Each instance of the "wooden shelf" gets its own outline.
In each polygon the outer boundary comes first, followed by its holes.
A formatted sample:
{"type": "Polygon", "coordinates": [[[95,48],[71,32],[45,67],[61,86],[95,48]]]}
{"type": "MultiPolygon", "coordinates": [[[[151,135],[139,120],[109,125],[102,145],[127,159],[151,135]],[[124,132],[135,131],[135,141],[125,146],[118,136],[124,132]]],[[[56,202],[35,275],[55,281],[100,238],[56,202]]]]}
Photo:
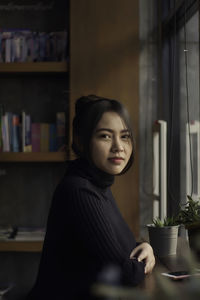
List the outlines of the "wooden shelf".
{"type": "Polygon", "coordinates": [[[43,241],[14,241],[10,240],[8,241],[0,241],[0,252],[37,252],[41,252],[42,250],[43,245],[43,241]]]}
{"type": "Polygon", "coordinates": [[[66,61],[62,62],[35,62],[15,63],[0,63],[0,74],[3,73],[66,73],[68,70],[68,66],[66,61]]]}
{"type": "Polygon", "coordinates": [[[13,153],[15,152],[1,152],[0,155],[0,162],[7,162],[5,163],[14,162],[62,162],[66,161],[67,157],[67,154],[64,152],[26,152],[28,153],[19,152],[13,153]]]}

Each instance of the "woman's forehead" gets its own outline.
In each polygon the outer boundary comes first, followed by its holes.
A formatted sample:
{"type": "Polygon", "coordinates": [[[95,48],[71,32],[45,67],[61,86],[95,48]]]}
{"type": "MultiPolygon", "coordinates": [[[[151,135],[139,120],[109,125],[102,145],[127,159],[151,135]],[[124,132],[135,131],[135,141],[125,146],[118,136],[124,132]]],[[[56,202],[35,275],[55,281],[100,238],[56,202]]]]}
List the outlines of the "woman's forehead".
{"type": "Polygon", "coordinates": [[[103,114],[96,127],[96,129],[106,128],[109,129],[122,131],[123,130],[128,130],[127,126],[126,126],[125,122],[121,116],[118,113],[110,111],[103,113],[103,114]]]}

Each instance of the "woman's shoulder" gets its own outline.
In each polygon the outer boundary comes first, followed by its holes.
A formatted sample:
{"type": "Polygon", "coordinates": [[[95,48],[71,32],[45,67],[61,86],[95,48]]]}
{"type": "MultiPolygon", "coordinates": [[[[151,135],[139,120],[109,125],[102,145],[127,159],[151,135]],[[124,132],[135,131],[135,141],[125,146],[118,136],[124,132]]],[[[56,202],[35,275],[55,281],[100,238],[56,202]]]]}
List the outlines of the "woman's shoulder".
{"type": "Polygon", "coordinates": [[[57,192],[62,193],[66,195],[74,194],[78,192],[90,193],[97,194],[99,193],[99,189],[88,179],[74,174],[75,175],[64,176],[58,185],[56,189],[57,192]]]}
{"type": "Polygon", "coordinates": [[[102,195],[96,187],[92,185],[92,183],[88,180],[84,178],[78,176],[72,175],[74,176],[64,176],[64,177],[60,182],[57,187],[54,193],[53,202],[56,206],[72,208],[74,209],[80,205],[84,205],[85,206],[90,205],[92,200],[93,205],[94,204],[101,205],[102,199],[102,195]]]}

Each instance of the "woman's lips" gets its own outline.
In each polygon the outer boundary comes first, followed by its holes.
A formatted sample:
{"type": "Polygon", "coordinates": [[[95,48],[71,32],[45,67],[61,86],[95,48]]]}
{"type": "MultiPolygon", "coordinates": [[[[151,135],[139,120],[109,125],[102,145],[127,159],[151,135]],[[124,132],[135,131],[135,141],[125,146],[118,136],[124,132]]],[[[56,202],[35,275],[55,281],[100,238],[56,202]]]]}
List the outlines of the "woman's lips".
{"type": "Polygon", "coordinates": [[[115,157],[107,159],[114,164],[116,164],[120,165],[121,163],[124,159],[120,157],[115,157]]]}

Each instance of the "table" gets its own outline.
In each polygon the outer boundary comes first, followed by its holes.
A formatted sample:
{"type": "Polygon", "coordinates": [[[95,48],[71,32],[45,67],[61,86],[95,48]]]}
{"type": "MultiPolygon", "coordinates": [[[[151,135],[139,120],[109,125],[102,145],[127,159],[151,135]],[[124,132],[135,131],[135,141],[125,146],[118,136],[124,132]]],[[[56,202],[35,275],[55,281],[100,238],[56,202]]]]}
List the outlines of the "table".
{"type": "Polygon", "coordinates": [[[168,272],[189,270],[192,267],[199,267],[199,262],[193,260],[193,257],[189,247],[188,241],[185,239],[180,237],[178,240],[177,253],[178,254],[160,258],[156,258],[156,265],[152,273],[146,276],[144,282],[138,287],[139,291],[142,291],[143,295],[147,295],[145,299],[158,300],[172,299],[177,300],[186,300],[184,299],[193,300],[200,300],[200,276],[196,276],[189,279],[175,281],[161,275],[162,272],[168,272]]]}
{"type": "Polygon", "coordinates": [[[130,287],[110,286],[104,285],[95,287],[96,291],[100,291],[101,289],[100,295],[103,296],[104,295],[103,299],[116,300],[184,300],[200,300],[200,276],[196,276],[189,279],[185,279],[180,281],[175,281],[161,275],[162,272],[179,271],[187,270],[191,266],[191,262],[192,255],[189,246],[188,241],[185,239],[180,237],[178,240],[177,254],[165,257],[160,258],[156,258],[156,265],[152,273],[145,276],[145,280],[137,287],[130,287]]]}

